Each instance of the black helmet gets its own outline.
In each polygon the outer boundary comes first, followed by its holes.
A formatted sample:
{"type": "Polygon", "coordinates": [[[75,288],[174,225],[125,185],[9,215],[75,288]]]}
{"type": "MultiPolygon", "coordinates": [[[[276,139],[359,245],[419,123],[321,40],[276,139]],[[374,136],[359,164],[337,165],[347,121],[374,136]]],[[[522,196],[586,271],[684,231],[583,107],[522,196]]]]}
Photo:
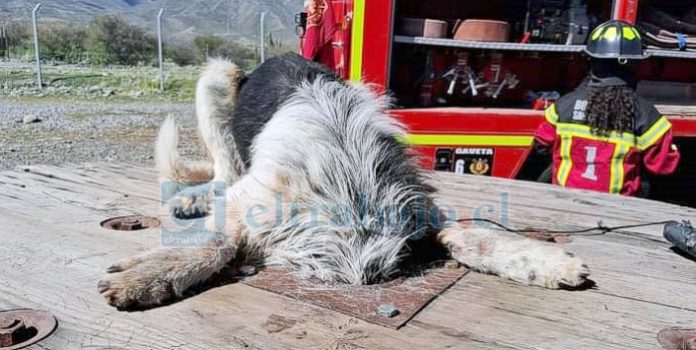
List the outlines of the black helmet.
{"type": "Polygon", "coordinates": [[[590,56],[594,58],[605,59],[634,60],[647,58],[642,49],[642,42],[640,34],[631,24],[617,20],[610,20],[596,27],[589,36],[585,51],[590,56]]]}

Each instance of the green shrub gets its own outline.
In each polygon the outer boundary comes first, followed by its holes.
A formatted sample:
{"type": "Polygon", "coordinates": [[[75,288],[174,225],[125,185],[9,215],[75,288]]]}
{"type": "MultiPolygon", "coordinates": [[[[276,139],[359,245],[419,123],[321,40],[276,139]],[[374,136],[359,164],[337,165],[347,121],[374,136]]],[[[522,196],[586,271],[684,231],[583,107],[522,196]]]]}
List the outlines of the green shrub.
{"type": "Polygon", "coordinates": [[[163,54],[165,59],[170,60],[179,66],[184,66],[200,64],[202,59],[197,53],[197,51],[193,43],[186,44],[184,43],[177,43],[164,46],[164,52],[163,54]]]}
{"type": "Polygon", "coordinates": [[[150,64],[155,61],[155,55],[156,41],[154,37],[141,28],[127,23],[118,16],[104,16],[94,19],[90,25],[89,49],[93,54],[93,59],[102,64],[122,64],[127,65],[150,64]]]}
{"type": "Polygon", "coordinates": [[[42,59],[55,60],[67,63],[77,63],[83,61],[86,57],[86,39],[88,35],[87,27],[66,23],[55,22],[42,25],[39,33],[42,59]]]}

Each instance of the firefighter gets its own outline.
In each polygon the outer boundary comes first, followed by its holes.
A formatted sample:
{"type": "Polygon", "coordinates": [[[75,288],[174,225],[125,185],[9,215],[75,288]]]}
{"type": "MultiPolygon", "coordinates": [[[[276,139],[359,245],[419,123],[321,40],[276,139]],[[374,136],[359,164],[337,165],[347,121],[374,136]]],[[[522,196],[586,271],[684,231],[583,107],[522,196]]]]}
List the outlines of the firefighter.
{"type": "Polygon", "coordinates": [[[621,21],[612,20],[600,25],[590,34],[585,51],[590,57],[590,68],[588,78],[573,91],[561,97],[545,111],[545,121],[536,129],[535,144],[538,150],[551,151],[553,161],[552,182],[561,186],[634,196],[644,194],[642,179],[644,172],[657,175],[667,175],[674,172],[681,156],[672,142],[672,131],[670,122],[656,110],[652,104],[636,95],[635,83],[630,70],[630,62],[645,58],[639,32],[629,24],[621,21]]]}

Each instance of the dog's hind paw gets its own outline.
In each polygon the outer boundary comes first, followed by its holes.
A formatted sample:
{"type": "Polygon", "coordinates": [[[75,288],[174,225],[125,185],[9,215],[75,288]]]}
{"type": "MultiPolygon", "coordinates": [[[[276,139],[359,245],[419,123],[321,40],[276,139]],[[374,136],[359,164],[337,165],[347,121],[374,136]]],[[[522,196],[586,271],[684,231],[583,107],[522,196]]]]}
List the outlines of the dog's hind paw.
{"type": "Polygon", "coordinates": [[[192,219],[204,217],[208,214],[208,196],[177,196],[169,201],[169,206],[171,214],[178,219],[192,219]]]}
{"type": "Polygon", "coordinates": [[[528,270],[526,283],[552,289],[579,287],[585,283],[590,273],[588,266],[579,258],[573,256],[562,249],[557,247],[544,245],[534,248],[528,252],[534,255],[529,256],[530,263],[527,266],[528,270]]]}
{"type": "Polygon", "coordinates": [[[169,202],[170,213],[177,219],[192,219],[204,217],[209,214],[209,206],[214,195],[214,192],[211,192],[212,187],[208,184],[201,185],[187,188],[180,192],[173,198],[169,202]]]}

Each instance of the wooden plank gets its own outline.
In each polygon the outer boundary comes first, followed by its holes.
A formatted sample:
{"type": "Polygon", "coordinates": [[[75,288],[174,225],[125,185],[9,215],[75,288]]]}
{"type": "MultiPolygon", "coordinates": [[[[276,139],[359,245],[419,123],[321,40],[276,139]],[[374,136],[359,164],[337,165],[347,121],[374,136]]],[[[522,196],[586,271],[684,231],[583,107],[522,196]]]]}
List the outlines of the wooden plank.
{"type": "MultiPolygon", "coordinates": [[[[459,205],[463,208],[462,214],[472,217],[478,208],[482,214],[487,214],[485,209],[491,208],[497,210],[495,214],[499,216],[503,199],[507,200],[508,218],[510,224],[520,227],[531,226],[552,229],[577,229],[595,226],[600,219],[607,226],[634,224],[658,221],[687,219],[696,216],[696,209],[637,198],[606,194],[597,192],[560,188],[556,186],[524,181],[511,181],[506,179],[439,173],[433,179],[436,186],[445,190],[440,192],[440,203],[459,205]]],[[[634,235],[639,232],[642,237],[664,242],[660,225],[651,227],[637,228],[627,231],[634,235]]]]}
{"type": "MultiPolygon", "coordinates": [[[[235,284],[213,289],[173,305],[144,312],[124,313],[107,306],[96,291],[96,284],[106,266],[118,259],[144,251],[159,244],[158,231],[114,232],[98,227],[105,211],[124,208],[145,212],[151,207],[151,201],[140,201],[137,196],[124,197],[120,185],[108,192],[107,186],[112,176],[111,167],[96,166],[73,171],[77,179],[86,174],[97,181],[94,186],[84,186],[78,191],[59,168],[40,168],[58,176],[52,178],[32,172],[7,172],[0,174],[4,180],[25,184],[26,188],[5,184],[4,188],[16,187],[12,193],[18,195],[0,204],[10,215],[0,216],[0,227],[10,228],[0,232],[0,241],[9,243],[0,245],[0,310],[24,307],[50,310],[59,318],[60,326],[56,334],[40,344],[42,348],[68,349],[97,348],[151,349],[170,348],[211,349],[223,347],[273,349],[300,348],[377,348],[406,348],[413,343],[426,348],[430,342],[420,337],[405,339],[396,331],[391,332],[355,319],[240,284],[235,284]]],[[[444,340],[450,337],[423,330],[420,334],[444,340]]],[[[474,348],[491,348],[469,340],[474,348]]],[[[449,342],[463,344],[467,340],[457,339],[449,342]]],[[[155,179],[151,172],[142,178],[155,179]]],[[[149,179],[152,188],[157,184],[149,179]]]]}
{"type": "MultiPolygon", "coordinates": [[[[696,326],[696,312],[691,304],[696,296],[696,264],[670,251],[658,228],[629,230],[595,237],[578,237],[565,247],[585,259],[592,268],[596,289],[581,291],[551,291],[533,287],[525,287],[496,277],[470,273],[398,332],[238,283],[217,287],[168,306],[142,312],[119,312],[103,303],[95,288],[104,268],[114,261],[160,245],[158,230],[119,232],[102,229],[97,223],[110,216],[141,213],[169,219],[162,210],[155,172],[143,165],[118,163],[52,167],[38,166],[27,172],[20,170],[0,173],[0,241],[0,309],[26,307],[50,310],[60,319],[59,331],[36,348],[59,349],[104,348],[115,349],[204,349],[227,348],[289,349],[407,349],[414,348],[521,349],[564,348],[619,349],[656,349],[656,332],[670,326],[696,326]]],[[[695,216],[694,209],[630,198],[566,190],[532,183],[447,174],[435,176],[444,202],[471,216],[476,209],[488,204],[499,211],[501,194],[508,193],[509,224],[522,227],[530,225],[557,228],[590,227],[600,218],[610,225],[695,216]]]]}
{"type": "Polygon", "coordinates": [[[696,106],[690,105],[688,104],[693,104],[693,101],[682,101],[682,104],[659,104],[655,106],[661,114],[668,115],[672,115],[684,117],[689,118],[696,117],[696,106]]]}
{"type": "Polygon", "coordinates": [[[479,274],[470,276],[464,283],[459,283],[432,304],[428,311],[420,314],[412,323],[424,328],[450,332],[464,331],[475,334],[485,341],[507,344],[522,344],[530,349],[654,349],[658,347],[656,336],[660,329],[672,326],[693,326],[696,321],[696,312],[676,309],[656,304],[607,295],[591,291],[574,292],[546,290],[534,287],[522,288],[516,284],[496,278],[479,274]]]}

